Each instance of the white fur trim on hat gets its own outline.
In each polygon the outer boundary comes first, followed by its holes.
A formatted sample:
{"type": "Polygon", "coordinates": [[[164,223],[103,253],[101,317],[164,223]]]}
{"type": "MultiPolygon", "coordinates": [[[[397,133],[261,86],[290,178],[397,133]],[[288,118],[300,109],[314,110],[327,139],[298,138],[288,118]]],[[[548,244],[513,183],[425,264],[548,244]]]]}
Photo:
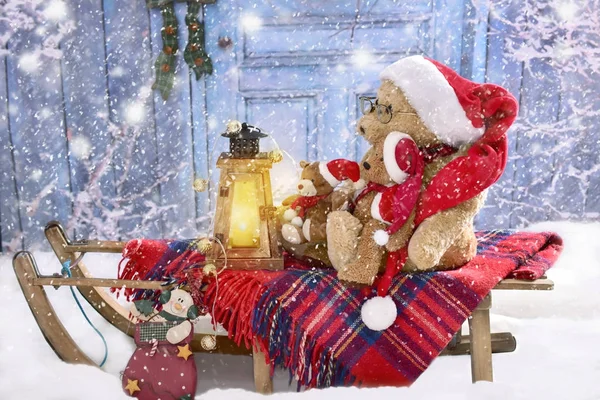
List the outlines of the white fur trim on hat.
{"type": "Polygon", "coordinates": [[[383,152],[384,166],[393,181],[397,183],[403,183],[408,178],[408,174],[401,169],[400,168],[397,162],[395,151],[397,144],[403,139],[409,139],[414,141],[408,134],[400,132],[390,132],[387,136],[384,142],[383,152]]]}
{"type": "Polygon", "coordinates": [[[364,324],[370,329],[376,331],[382,331],[388,328],[393,324],[397,317],[397,308],[393,300],[389,295],[385,297],[375,297],[368,300],[361,306],[361,318],[364,324]]]}
{"type": "Polygon", "coordinates": [[[379,221],[389,224],[389,222],[385,221],[382,217],[380,211],[380,204],[382,197],[382,193],[377,193],[373,200],[371,204],[371,217],[379,221]]]}
{"type": "Polygon", "coordinates": [[[466,143],[471,143],[483,135],[485,129],[474,127],[458,100],[454,91],[444,76],[435,65],[421,56],[417,55],[401,59],[384,69],[380,74],[380,80],[390,80],[403,91],[409,102],[414,108],[423,122],[442,142],[456,147],[466,143]]]}
{"type": "Polygon", "coordinates": [[[379,229],[374,232],[373,237],[373,238],[376,244],[380,246],[384,246],[388,243],[389,239],[389,234],[384,230],[379,229]]]}
{"type": "Polygon", "coordinates": [[[333,187],[335,187],[340,184],[341,181],[336,178],[329,170],[327,166],[327,163],[323,162],[319,162],[319,171],[320,173],[327,182],[333,187]]]}

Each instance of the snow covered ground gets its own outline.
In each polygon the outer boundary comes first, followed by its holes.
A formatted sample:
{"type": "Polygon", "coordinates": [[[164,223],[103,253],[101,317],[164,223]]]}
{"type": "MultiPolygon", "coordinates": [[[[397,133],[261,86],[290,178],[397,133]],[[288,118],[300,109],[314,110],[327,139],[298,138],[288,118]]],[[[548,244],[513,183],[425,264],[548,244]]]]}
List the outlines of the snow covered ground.
{"type": "MultiPolygon", "coordinates": [[[[467,356],[439,357],[412,387],[369,389],[341,388],[294,393],[294,385],[287,387],[287,372],[278,371],[275,381],[276,398],[328,399],[333,398],[361,399],[372,394],[381,399],[416,399],[438,397],[449,399],[596,399],[600,398],[600,353],[598,349],[600,338],[600,224],[579,224],[563,222],[536,224],[530,230],[554,230],[565,239],[565,249],[558,263],[547,275],[556,282],[556,290],[549,292],[496,292],[493,299],[492,327],[496,331],[511,331],[517,338],[517,349],[514,353],[493,355],[495,383],[470,384],[470,360],[467,356]]],[[[132,340],[110,325],[86,305],[90,317],[105,335],[109,345],[109,359],[103,371],[92,367],[67,365],[58,359],[43,338],[27,306],[12,272],[11,258],[3,255],[0,259],[0,291],[2,298],[0,309],[0,400],[59,399],[129,399],[121,391],[119,373],[125,366],[134,348],[132,340]]],[[[199,374],[197,399],[238,399],[249,400],[262,397],[249,391],[253,389],[251,357],[196,355],[199,374]]],[[[97,361],[102,357],[102,343],[80,314],[67,287],[56,291],[49,289],[48,294],[62,321],[82,348],[97,361]]],[[[91,256],[88,265],[96,276],[114,277],[118,258],[113,255],[91,256]]],[[[58,262],[51,253],[35,253],[42,273],[51,273],[59,270],[58,262]]]]}

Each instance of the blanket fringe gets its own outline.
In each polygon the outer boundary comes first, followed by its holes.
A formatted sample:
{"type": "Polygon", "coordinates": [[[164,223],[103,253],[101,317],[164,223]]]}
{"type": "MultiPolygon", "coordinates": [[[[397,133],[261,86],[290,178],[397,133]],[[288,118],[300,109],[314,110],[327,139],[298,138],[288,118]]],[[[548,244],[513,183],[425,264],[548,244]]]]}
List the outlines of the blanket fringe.
{"type": "Polygon", "coordinates": [[[346,385],[354,380],[349,370],[337,362],[330,349],[318,344],[318,341],[303,330],[301,325],[295,322],[291,315],[286,312],[285,307],[281,307],[279,299],[266,290],[257,303],[252,322],[252,326],[262,350],[267,356],[273,367],[277,366],[289,369],[290,373],[290,382],[294,377],[298,383],[298,391],[301,387],[312,388],[323,388],[334,386],[346,385]]]}
{"type": "Polygon", "coordinates": [[[254,335],[252,331],[252,315],[258,300],[265,289],[260,279],[256,278],[255,273],[241,271],[223,271],[208,287],[205,296],[205,302],[212,316],[213,324],[220,323],[227,331],[229,336],[239,347],[243,341],[246,348],[251,349],[254,341],[254,335]]]}

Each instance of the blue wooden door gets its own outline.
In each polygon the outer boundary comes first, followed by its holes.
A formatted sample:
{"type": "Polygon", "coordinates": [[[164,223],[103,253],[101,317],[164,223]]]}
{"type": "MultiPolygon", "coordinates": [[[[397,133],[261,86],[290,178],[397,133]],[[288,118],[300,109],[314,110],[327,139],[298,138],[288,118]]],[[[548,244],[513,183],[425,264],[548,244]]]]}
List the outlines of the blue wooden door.
{"type": "MultiPolygon", "coordinates": [[[[354,133],[360,94],[373,95],[379,85],[378,73],[387,65],[409,54],[424,54],[441,61],[474,81],[501,84],[521,101],[518,123],[509,133],[510,159],[501,181],[493,187],[477,222],[479,228],[515,227],[550,218],[597,219],[600,211],[598,153],[597,83],[576,71],[562,72],[551,59],[541,58],[525,63],[513,53],[523,42],[523,8],[536,6],[520,1],[490,2],[479,0],[332,0],[321,2],[305,0],[240,1],[221,0],[203,7],[207,50],[214,62],[214,73],[197,81],[179,56],[174,89],[166,102],[152,89],[154,60],[162,50],[160,12],[147,9],[142,0],[68,0],[67,19],[75,26],[59,43],[60,57],[37,54],[44,38],[28,27],[17,31],[0,54],[0,245],[3,251],[43,244],[43,226],[53,218],[69,225],[78,236],[123,239],[135,237],[189,237],[210,229],[211,213],[215,206],[214,195],[193,192],[193,178],[211,178],[213,190],[218,174],[214,161],[228,143],[220,135],[230,119],[250,121],[269,133],[288,156],[272,172],[276,200],[293,192],[299,159],[324,160],[340,157],[360,159],[367,144],[354,133]],[[233,45],[220,47],[225,38],[233,45]],[[520,29],[509,21],[521,21],[520,29]],[[563,136],[580,139],[563,141],[563,136]]],[[[182,28],[187,4],[176,3],[176,14],[182,28]]],[[[57,34],[57,22],[51,21],[41,26],[50,36],[57,34]]],[[[179,29],[179,48],[187,44],[187,29],[179,29]]],[[[261,144],[266,151],[277,146],[268,139],[261,144]]],[[[554,38],[547,37],[542,45],[552,47],[554,38]]]]}
{"type": "Polygon", "coordinates": [[[464,8],[462,0],[453,2],[418,0],[412,2],[335,0],[326,2],[294,1],[259,2],[249,5],[242,1],[237,8],[223,0],[207,10],[208,47],[216,60],[216,74],[207,81],[207,101],[209,120],[209,149],[228,119],[238,119],[252,123],[271,133],[277,144],[291,155],[281,166],[276,166],[273,175],[275,195],[282,195],[293,189],[295,160],[325,160],[341,157],[354,159],[362,156],[366,147],[364,141],[355,135],[355,121],[359,118],[357,104],[358,96],[375,92],[379,84],[378,73],[387,65],[409,54],[426,54],[444,62],[456,69],[461,67],[462,24],[464,8]],[[224,35],[234,40],[234,50],[225,51],[214,44],[224,35]]]}

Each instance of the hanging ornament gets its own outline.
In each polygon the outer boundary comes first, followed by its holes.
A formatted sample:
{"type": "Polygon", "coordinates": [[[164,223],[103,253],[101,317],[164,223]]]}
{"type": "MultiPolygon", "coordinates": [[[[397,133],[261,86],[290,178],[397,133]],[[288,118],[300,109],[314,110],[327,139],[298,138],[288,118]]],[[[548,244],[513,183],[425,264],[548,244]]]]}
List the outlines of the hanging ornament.
{"type": "Polygon", "coordinates": [[[278,163],[282,161],[283,159],[283,154],[281,150],[278,149],[270,151],[268,155],[271,162],[274,163],[278,163]]]}
{"type": "Polygon", "coordinates": [[[201,342],[201,346],[204,350],[209,351],[214,350],[216,347],[216,337],[213,335],[206,335],[202,337],[201,342]]]}
{"type": "Polygon", "coordinates": [[[205,51],[204,34],[204,24],[197,18],[203,4],[212,4],[217,0],[147,0],[147,8],[159,8],[163,19],[163,26],[161,33],[163,48],[155,63],[156,78],[152,88],[160,91],[163,100],[167,100],[173,87],[176,69],[176,55],[178,51],[178,22],[175,15],[174,2],[188,2],[188,8],[185,20],[189,35],[188,43],[184,51],[184,59],[188,65],[194,72],[197,80],[205,74],[210,75],[213,70],[211,59],[205,51]]]}
{"type": "Polygon", "coordinates": [[[242,126],[241,122],[236,120],[231,120],[233,121],[229,121],[226,126],[226,132],[230,134],[233,133],[238,133],[242,130],[242,126]]]}
{"type": "Polygon", "coordinates": [[[203,274],[206,276],[212,276],[210,275],[216,276],[216,266],[213,264],[206,264],[203,268],[203,274]]]}
{"type": "Polygon", "coordinates": [[[208,187],[208,180],[199,178],[196,178],[193,183],[193,187],[196,192],[205,192],[208,187]]]}
{"type": "Polygon", "coordinates": [[[201,254],[205,254],[209,252],[212,248],[212,242],[207,238],[203,238],[198,241],[196,245],[201,254]]]}

